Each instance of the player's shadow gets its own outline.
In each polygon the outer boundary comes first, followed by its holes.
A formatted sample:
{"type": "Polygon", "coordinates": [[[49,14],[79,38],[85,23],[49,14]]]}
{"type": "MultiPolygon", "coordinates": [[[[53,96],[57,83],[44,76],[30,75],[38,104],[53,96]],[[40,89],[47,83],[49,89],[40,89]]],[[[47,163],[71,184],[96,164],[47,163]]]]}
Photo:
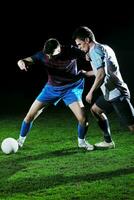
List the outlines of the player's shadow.
{"type": "Polygon", "coordinates": [[[9,155],[6,160],[0,162],[0,193],[4,193],[5,196],[11,193],[26,193],[26,194],[46,188],[52,188],[56,186],[62,185],[69,184],[69,183],[74,184],[78,182],[88,181],[89,182],[93,182],[98,180],[111,179],[111,178],[120,176],[134,173],[134,167],[125,168],[123,169],[119,169],[107,172],[91,173],[80,175],[65,176],[64,174],[60,174],[53,176],[43,176],[41,175],[33,178],[28,178],[24,176],[21,178],[14,180],[10,181],[10,177],[14,176],[17,172],[22,171],[22,172],[27,170],[27,162],[39,160],[43,160],[50,159],[57,157],[68,156],[75,154],[80,151],[76,148],[64,148],[64,149],[52,151],[40,154],[26,156],[22,155],[22,152],[18,152],[18,156],[17,154],[9,155]]]}
{"type": "Polygon", "coordinates": [[[12,159],[10,154],[10,159],[8,155],[6,155],[7,157],[7,159],[3,161],[1,159],[0,166],[0,191],[1,191],[6,181],[7,182],[8,182],[11,176],[15,174],[19,171],[26,169],[26,165],[23,164],[23,161],[22,163],[17,161],[13,155],[12,159]]]}
{"type": "Polygon", "coordinates": [[[46,157],[48,158],[51,157],[49,158],[56,157],[69,156],[74,154],[79,153],[79,149],[74,147],[66,149],[57,150],[47,153],[46,157]]]}
{"type": "MultiPolygon", "coordinates": [[[[105,180],[105,179],[109,180],[114,177],[117,177],[126,175],[134,173],[134,167],[131,167],[127,168],[121,168],[113,171],[105,172],[101,172],[92,174],[90,173],[82,175],[78,175],[66,176],[63,174],[61,174],[53,176],[42,176],[30,179],[26,177],[21,178],[23,179],[18,180],[6,185],[4,193],[5,196],[11,193],[18,193],[27,194],[36,191],[44,189],[55,188],[53,187],[64,185],[71,183],[71,184],[75,184],[79,182],[92,182],[101,180],[105,180]]],[[[0,192],[2,189],[3,188],[0,188],[0,192]]]]}
{"type": "Polygon", "coordinates": [[[51,159],[56,157],[69,156],[75,154],[79,152],[77,148],[67,148],[69,149],[65,149],[57,150],[45,153],[45,152],[41,154],[33,155],[23,156],[22,158],[21,154],[23,151],[20,153],[19,151],[17,156],[17,154],[7,155],[5,155],[7,159],[0,162],[0,177],[1,183],[5,182],[8,179],[13,175],[17,173],[18,171],[25,170],[27,167],[27,162],[39,160],[44,160],[51,158],[51,159]]]}
{"type": "Polygon", "coordinates": [[[70,156],[74,154],[81,153],[88,153],[87,151],[82,148],[82,149],[75,147],[72,147],[68,148],[64,148],[62,149],[39,154],[33,155],[22,156],[23,152],[23,148],[22,151],[17,153],[18,154],[6,155],[7,159],[3,161],[1,159],[0,166],[0,178],[1,182],[5,181],[13,175],[17,173],[18,171],[25,170],[27,167],[27,162],[39,160],[50,159],[57,157],[61,157],[70,156]]]}

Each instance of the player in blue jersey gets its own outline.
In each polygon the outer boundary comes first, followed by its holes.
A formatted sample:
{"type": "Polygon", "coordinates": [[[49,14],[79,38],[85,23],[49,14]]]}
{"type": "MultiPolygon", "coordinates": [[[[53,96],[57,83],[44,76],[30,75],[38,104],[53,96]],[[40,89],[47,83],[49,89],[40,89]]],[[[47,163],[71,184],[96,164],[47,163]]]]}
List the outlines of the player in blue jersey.
{"type": "Polygon", "coordinates": [[[100,127],[104,134],[104,141],[99,143],[95,144],[96,147],[101,148],[113,148],[116,146],[112,140],[111,135],[108,118],[105,113],[107,110],[110,111],[114,108],[118,116],[123,123],[126,124],[130,131],[134,132],[134,109],[130,101],[130,93],[126,83],[123,81],[116,56],[112,48],[107,45],[99,44],[95,39],[94,33],[87,27],[82,26],[77,29],[73,32],[73,37],[79,49],[85,52],[87,60],[90,60],[91,65],[93,70],[96,77],[92,86],[86,97],[87,102],[91,103],[95,90],[100,87],[102,91],[103,95],[98,98],[91,108],[91,111],[96,118],[100,127]]]}
{"type": "Polygon", "coordinates": [[[45,108],[50,105],[55,104],[61,100],[63,100],[66,105],[71,109],[78,121],[78,146],[85,149],[89,150],[93,150],[94,146],[88,143],[85,139],[88,127],[88,123],[84,107],[82,100],[82,94],[84,87],[84,81],[80,70],[78,70],[77,63],[77,59],[80,59],[81,55],[81,51],[79,49],[72,46],[68,47],[62,46],[57,39],[53,38],[49,38],[45,43],[43,50],[39,52],[32,56],[19,60],[17,64],[21,70],[27,71],[29,66],[33,64],[39,63],[43,64],[48,74],[48,81],[45,85],[41,92],[37,97],[30,108],[23,121],[22,124],[18,141],[20,147],[22,147],[27,135],[31,128],[33,122],[39,115],[43,110],[45,108]]]}

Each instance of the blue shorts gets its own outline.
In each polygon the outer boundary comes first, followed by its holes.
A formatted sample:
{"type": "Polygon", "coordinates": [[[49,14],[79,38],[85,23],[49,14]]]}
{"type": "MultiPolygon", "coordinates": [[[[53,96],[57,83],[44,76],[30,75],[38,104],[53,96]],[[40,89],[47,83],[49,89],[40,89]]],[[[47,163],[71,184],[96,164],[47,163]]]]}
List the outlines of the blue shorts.
{"type": "Polygon", "coordinates": [[[81,79],[76,82],[69,84],[68,84],[64,86],[54,86],[47,84],[44,87],[41,92],[37,97],[36,99],[41,102],[46,103],[50,103],[56,105],[61,100],[63,100],[66,105],[68,105],[74,102],[82,101],[82,95],[84,88],[84,81],[85,80],[81,79]]]}

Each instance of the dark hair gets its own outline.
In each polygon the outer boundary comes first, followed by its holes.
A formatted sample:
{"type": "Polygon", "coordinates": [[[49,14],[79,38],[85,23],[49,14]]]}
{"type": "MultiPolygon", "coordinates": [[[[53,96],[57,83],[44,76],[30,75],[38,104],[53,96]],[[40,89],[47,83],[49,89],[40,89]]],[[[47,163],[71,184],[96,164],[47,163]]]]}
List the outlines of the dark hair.
{"type": "Polygon", "coordinates": [[[95,37],[93,32],[92,31],[92,30],[85,26],[81,26],[75,30],[72,37],[73,40],[77,39],[77,38],[81,40],[85,40],[85,38],[89,38],[91,41],[95,41],[95,37]]]}
{"type": "Polygon", "coordinates": [[[54,38],[49,38],[51,39],[48,39],[45,43],[43,50],[44,53],[52,55],[54,51],[60,44],[58,40],[54,38]]]}

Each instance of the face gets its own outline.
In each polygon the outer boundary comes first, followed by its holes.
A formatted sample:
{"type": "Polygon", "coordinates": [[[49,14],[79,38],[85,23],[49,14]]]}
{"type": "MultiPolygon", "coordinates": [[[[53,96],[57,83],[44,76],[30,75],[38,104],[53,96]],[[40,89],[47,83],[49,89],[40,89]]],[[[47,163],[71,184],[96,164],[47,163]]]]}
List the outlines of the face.
{"type": "Polygon", "coordinates": [[[78,48],[86,53],[89,51],[89,40],[87,37],[85,40],[81,40],[77,38],[75,41],[77,46],[78,46],[78,48]]]}
{"type": "Polygon", "coordinates": [[[53,56],[58,55],[61,51],[61,46],[59,44],[58,47],[54,50],[53,55],[53,56]]]}

